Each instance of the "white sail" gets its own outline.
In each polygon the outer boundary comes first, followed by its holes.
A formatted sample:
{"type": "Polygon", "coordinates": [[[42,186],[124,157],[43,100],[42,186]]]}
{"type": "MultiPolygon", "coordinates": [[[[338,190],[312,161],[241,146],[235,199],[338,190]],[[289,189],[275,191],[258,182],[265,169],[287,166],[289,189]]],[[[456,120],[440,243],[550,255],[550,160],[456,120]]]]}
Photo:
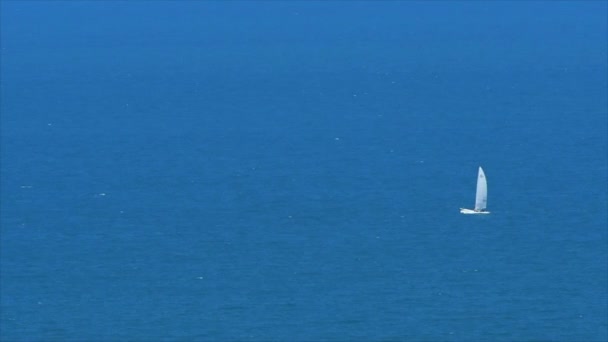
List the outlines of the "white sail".
{"type": "Polygon", "coordinates": [[[487,205],[487,183],[485,175],[483,169],[479,167],[477,183],[476,195],[475,204],[475,210],[478,211],[486,209],[487,205]]]}

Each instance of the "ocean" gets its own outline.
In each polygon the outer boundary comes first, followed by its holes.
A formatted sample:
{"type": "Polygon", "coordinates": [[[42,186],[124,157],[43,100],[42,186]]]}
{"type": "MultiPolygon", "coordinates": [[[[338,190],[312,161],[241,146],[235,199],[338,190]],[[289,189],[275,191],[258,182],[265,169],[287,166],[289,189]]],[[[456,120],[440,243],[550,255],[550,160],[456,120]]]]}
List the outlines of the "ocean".
{"type": "Polygon", "coordinates": [[[608,341],[608,3],[604,1],[522,2],[412,1],[358,2],[250,1],[210,2],[2,1],[1,5],[0,56],[0,341],[608,341]],[[459,207],[473,207],[478,166],[482,166],[488,178],[488,215],[460,215],[459,207]]]}

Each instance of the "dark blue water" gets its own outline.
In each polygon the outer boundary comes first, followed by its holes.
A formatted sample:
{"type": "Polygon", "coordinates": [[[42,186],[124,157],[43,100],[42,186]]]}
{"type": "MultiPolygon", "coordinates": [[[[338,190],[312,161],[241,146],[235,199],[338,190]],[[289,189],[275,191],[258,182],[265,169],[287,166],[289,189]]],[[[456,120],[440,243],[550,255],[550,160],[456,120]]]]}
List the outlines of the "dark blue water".
{"type": "Polygon", "coordinates": [[[346,340],[445,341],[606,341],[608,337],[608,159],[607,2],[332,2],[105,2],[4,2],[1,7],[1,138],[0,341],[221,341],[225,340],[342,341],[346,340]],[[458,208],[473,206],[477,166],[483,166],[489,182],[489,216],[460,216],[458,208]]]}

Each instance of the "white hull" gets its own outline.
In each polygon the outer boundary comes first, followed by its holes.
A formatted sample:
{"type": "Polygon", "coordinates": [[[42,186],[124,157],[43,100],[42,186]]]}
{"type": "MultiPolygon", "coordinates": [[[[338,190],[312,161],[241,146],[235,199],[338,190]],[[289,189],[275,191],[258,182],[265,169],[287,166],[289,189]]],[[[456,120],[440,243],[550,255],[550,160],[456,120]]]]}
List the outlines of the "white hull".
{"type": "Polygon", "coordinates": [[[487,211],[480,211],[469,209],[461,208],[460,211],[461,214],[488,214],[491,212],[487,211]]]}

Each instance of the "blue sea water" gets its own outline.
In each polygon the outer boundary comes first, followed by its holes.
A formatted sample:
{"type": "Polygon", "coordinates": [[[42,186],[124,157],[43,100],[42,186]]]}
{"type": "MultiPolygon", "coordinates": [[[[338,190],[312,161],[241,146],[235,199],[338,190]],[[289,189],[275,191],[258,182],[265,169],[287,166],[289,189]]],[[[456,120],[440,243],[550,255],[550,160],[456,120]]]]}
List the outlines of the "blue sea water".
{"type": "Polygon", "coordinates": [[[607,5],[606,1],[548,2],[20,2],[1,2],[0,341],[533,341],[608,341],[608,102],[607,5]],[[477,167],[483,166],[489,182],[489,216],[460,216],[458,208],[473,206],[477,167]]]}

